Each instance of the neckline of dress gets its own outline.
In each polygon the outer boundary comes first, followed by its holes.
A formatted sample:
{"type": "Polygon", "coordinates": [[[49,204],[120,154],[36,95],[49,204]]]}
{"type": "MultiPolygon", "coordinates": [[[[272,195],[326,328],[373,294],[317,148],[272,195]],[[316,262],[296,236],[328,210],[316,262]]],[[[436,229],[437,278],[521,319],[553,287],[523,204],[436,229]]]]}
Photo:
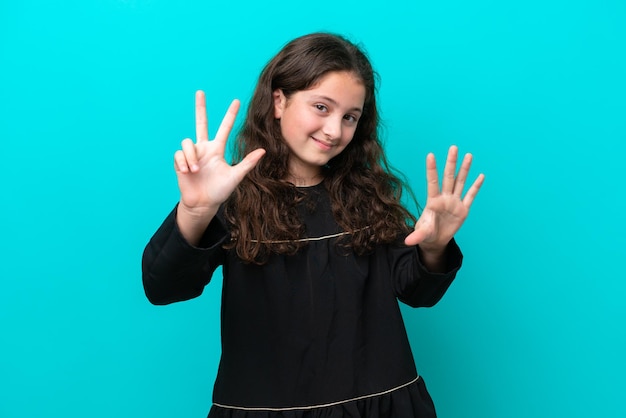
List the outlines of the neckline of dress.
{"type": "Polygon", "coordinates": [[[313,185],[299,186],[295,186],[298,190],[307,191],[305,190],[310,190],[323,186],[324,182],[324,180],[323,180],[318,183],[313,185]]]}

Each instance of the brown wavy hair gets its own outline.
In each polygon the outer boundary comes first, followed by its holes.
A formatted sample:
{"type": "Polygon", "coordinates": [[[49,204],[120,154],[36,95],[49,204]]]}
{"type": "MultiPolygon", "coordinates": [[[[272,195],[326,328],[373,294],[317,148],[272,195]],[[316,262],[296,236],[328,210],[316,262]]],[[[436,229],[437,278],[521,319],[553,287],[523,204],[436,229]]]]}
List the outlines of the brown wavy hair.
{"type": "Polygon", "coordinates": [[[410,230],[410,225],[415,223],[415,218],[400,202],[405,183],[396,176],[387,161],[379,137],[379,118],[376,102],[376,83],[378,77],[364,51],[356,45],[341,36],[327,33],[315,33],[297,38],[287,44],[263,69],[249,106],[246,118],[237,138],[234,154],[234,163],[241,161],[244,156],[258,148],[265,148],[266,154],[240,184],[224,206],[224,215],[231,228],[231,241],[225,248],[234,248],[241,259],[247,262],[263,264],[271,253],[294,254],[304,243],[296,241],[304,237],[305,229],[296,208],[303,198],[297,187],[287,181],[290,151],[282,136],[279,123],[275,118],[273,92],[279,88],[288,99],[295,92],[313,88],[326,74],[339,71],[352,73],[363,83],[366,92],[363,110],[352,140],[346,148],[323,167],[324,185],[329,192],[334,217],[343,230],[354,232],[341,244],[361,255],[370,252],[376,244],[396,241],[410,230]]]}

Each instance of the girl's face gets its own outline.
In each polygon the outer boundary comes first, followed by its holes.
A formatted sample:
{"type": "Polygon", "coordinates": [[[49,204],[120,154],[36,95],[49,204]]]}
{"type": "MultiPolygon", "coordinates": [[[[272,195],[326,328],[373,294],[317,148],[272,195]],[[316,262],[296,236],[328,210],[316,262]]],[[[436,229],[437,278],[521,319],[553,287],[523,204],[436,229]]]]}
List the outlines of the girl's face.
{"type": "Polygon", "coordinates": [[[363,110],[365,95],[365,88],[359,79],[349,72],[330,72],[319,80],[311,89],[294,92],[288,99],[279,88],[273,94],[274,100],[275,118],[280,119],[281,132],[290,151],[289,167],[291,180],[298,186],[316,185],[320,180],[321,167],[327,164],[329,160],[341,153],[351,141],[363,110]]]}

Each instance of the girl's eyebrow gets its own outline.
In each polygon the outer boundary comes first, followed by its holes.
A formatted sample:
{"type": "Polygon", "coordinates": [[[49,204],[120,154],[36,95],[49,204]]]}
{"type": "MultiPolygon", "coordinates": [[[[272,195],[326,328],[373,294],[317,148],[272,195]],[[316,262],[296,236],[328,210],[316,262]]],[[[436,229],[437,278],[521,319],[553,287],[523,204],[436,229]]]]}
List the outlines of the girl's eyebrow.
{"type": "MultiPolygon", "coordinates": [[[[319,95],[315,95],[310,98],[317,100],[321,100],[329,102],[334,106],[338,106],[338,102],[335,100],[327,96],[319,95]]],[[[357,112],[362,113],[362,109],[359,107],[354,107],[350,109],[348,110],[357,112]]]]}

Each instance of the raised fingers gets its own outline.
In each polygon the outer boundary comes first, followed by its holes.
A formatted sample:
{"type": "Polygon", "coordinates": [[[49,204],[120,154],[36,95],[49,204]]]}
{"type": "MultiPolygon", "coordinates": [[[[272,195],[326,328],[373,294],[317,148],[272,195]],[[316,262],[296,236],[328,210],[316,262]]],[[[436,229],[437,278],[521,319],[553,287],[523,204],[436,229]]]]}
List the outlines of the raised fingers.
{"type": "Polygon", "coordinates": [[[472,203],[484,181],[485,176],[481,173],[474,182],[467,192],[463,199],[463,203],[468,209],[472,203]]]}
{"type": "Polygon", "coordinates": [[[453,192],[455,196],[461,197],[472,161],[472,155],[468,153],[464,157],[454,183],[454,187],[453,192]]]}
{"type": "Polygon", "coordinates": [[[436,164],[435,157],[433,153],[428,153],[426,160],[426,167],[427,187],[427,191],[428,197],[436,197],[439,193],[439,182],[436,164]]]}
{"type": "Polygon", "coordinates": [[[225,115],[222,120],[215,137],[214,141],[220,142],[224,146],[231,131],[235,121],[240,105],[239,100],[235,99],[231,103],[225,115]]]}
{"type": "Polygon", "coordinates": [[[452,145],[449,150],[443,174],[442,184],[440,189],[435,157],[432,153],[428,153],[426,162],[427,170],[427,187],[429,197],[434,197],[440,194],[451,194],[463,200],[464,204],[471,204],[484,180],[484,176],[481,174],[472,185],[464,198],[462,198],[464,189],[472,162],[473,158],[472,154],[466,153],[457,174],[456,168],[458,157],[458,147],[452,145]]]}
{"type": "Polygon", "coordinates": [[[446,194],[452,194],[454,190],[455,186],[455,176],[458,154],[458,148],[454,145],[449,148],[446,163],[444,169],[441,191],[446,194]]]}
{"type": "Polygon", "coordinates": [[[197,90],[195,98],[195,107],[196,129],[196,141],[199,142],[204,141],[208,141],[208,121],[206,109],[206,100],[204,92],[200,90],[197,90]]]}

